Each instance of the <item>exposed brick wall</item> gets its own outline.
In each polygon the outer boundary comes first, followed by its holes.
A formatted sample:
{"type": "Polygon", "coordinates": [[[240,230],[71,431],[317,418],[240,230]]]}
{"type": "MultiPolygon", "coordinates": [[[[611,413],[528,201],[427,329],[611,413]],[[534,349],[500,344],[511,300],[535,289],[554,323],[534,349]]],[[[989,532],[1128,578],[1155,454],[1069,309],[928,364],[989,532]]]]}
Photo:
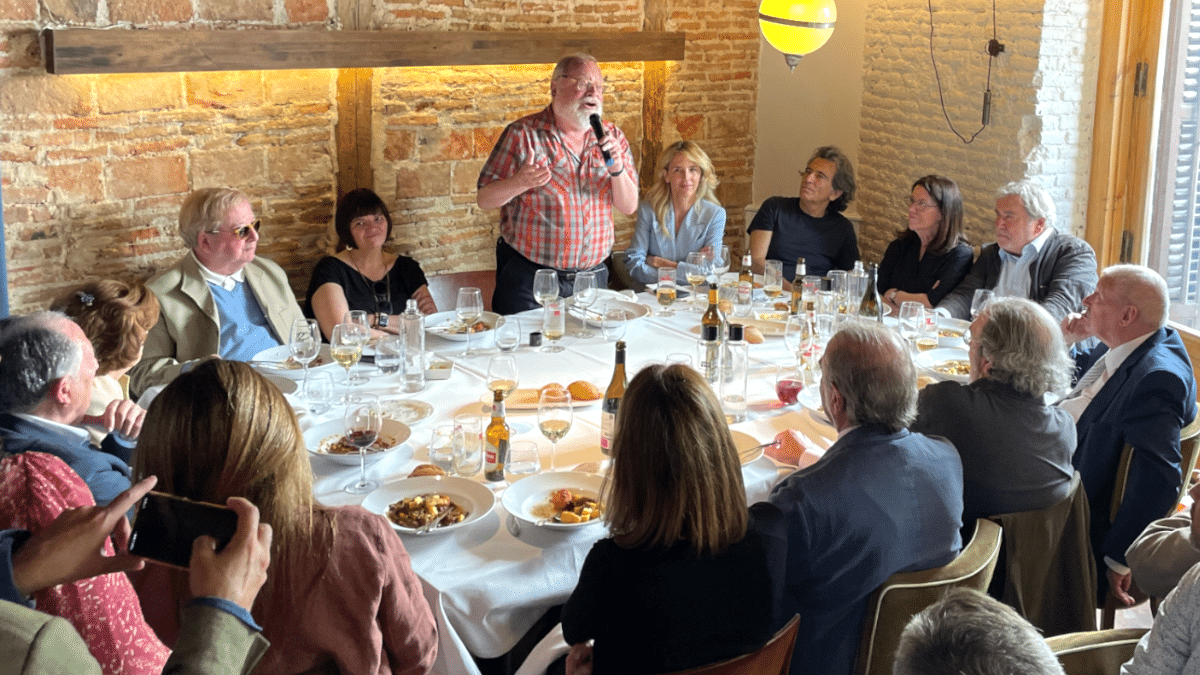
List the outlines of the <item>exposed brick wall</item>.
{"type": "MultiPolygon", "coordinates": [[[[992,97],[991,124],[969,145],[959,140],[946,125],[929,54],[929,14],[927,0],[881,0],[868,6],[864,60],[864,88],[858,173],[860,194],[857,201],[863,223],[860,245],[864,259],[878,261],[897,230],[905,227],[909,187],[916,178],[933,172],[956,180],[963,194],[967,235],[975,246],[993,241],[994,191],[1003,184],[1026,176],[1040,180],[1056,199],[1059,229],[1079,234],[1083,231],[1099,43],[1100,1],[1025,0],[997,5],[998,37],[1007,49],[994,63],[991,77],[992,97]]],[[[950,0],[934,4],[934,49],[948,113],[957,130],[967,137],[978,130],[987,73],[986,41],[992,37],[992,5],[976,0],[950,0]]]]}
{"type": "MultiPolygon", "coordinates": [[[[227,185],[246,189],[264,226],[260,253],[282,264],[298,294],[306,288],[311,267],[324,251],[335,195],[336,72],[323,70],[115,76],[52,76],[44,73],[35,30],[53,25],[320,29],[339,25],[334,1],[316,0],[8,0],[0,11],[0,164],[12,311],[39,309],[61,291],[93,277],[144,278],[185,252],[174,230],[179,202],[193,188],[227,185]]],[[[393,208],[396,248],[419,259],[427,273],[492,267],[498,216],[474,206],[474,187],[478,171],[505,123],[547,105],[549,65],[519,67],[387,69],[375,72],[373,103],[375,188],[393,208]]],[[[709,150],[723,181],[718,194],[729,209],[731,240],[743,229],[742,208],[749,201],[753,162],[758,43],[754,0],[672,0],[666,30],[688,31],[687,60],[668,66],[663,142],[691,138],[709,150]]],[[[628,1],[394,2],[376,0],[372,21],[385,29],[641,30],[645,15],[641,3],[628,1]]],[[[602,65],[610,87],[605,110],[639,148],[642,132],[642,63],[602,65]]],[[[625,247],[632,233],[633,220],[618,218],[617,247],[625,247]]]]}

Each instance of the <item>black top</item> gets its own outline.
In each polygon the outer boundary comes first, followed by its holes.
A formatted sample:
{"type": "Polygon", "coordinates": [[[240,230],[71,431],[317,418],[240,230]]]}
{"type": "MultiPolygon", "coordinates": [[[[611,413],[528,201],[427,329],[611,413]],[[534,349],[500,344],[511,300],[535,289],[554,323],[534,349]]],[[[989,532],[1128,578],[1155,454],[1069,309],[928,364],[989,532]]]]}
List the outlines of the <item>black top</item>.
{"type": "Polygon", "coordinates": [[[570,645],[594,638],[593,668],[595,673],[649,674],[667,672],[705,665],[754,651],[764,645],[786,621],[781,615],[787,552],[785,525],[781,511],[766,502],[751,506],[749,526],[745,538],[716,557],[698,558],[690,546],[681,543],[667,550],[622,549],[610,537],[597,542],[587,556],[577,586],[562,611],[563,636],[570,645]]]}
{"type": "Polygon", "coordinates": [[[790,282],[794,279],[797,258],[804,256],[808,275],[824,276],[832,269],[851,270],[859,257],[857,241],[851,221],[829,208],[823,218],[815,218],[801,211],[798,197],[772,197],[764,201],[747,231],[761,230],[774,232],[765,258],[782,262],[784,280],[790,282]]]}
{"type": "MultiPolygon", "coordinates": [[[[305,316],[313,319],[312,298],[319,287],[328,282],[341,286],[350,310],[361,310],[377,314],[377,303],[373,288],[374,282],[369,281],[354,268],[334,256],[327,256],[318,262],[313,271],[304,307],[305,316]]],[[[389,314],[403,313],[406,302],[416,290],[427,283],[426,278],[417,262],[407,256],[398,256],[387,275],[391,307],[389,314]]]]}
{"type": "Polygon", "coordinates": [[[943,255],[933,255],[927,251],[925,257],[920,257],[920,237],[910,231],[894,239],[887,248],[880,264],[877,287],[881,295],[892,288],[909,293],[926,293],[931,306],[935,306],[960,283],[970,270],[973,258],[973,251],[967,243],[960,243],[943,255]]]}

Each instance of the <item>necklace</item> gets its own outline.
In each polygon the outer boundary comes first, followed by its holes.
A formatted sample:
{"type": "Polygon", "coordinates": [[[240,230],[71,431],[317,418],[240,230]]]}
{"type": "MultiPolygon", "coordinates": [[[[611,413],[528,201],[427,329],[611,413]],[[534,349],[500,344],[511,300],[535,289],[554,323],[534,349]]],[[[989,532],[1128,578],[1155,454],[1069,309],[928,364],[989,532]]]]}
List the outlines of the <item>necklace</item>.
{"type": "Polygon", "coordinates": [[[383,279],[376,281],[371,279],[350,259],[350,265],[360,276],[372,291],[375,301],[376,324],[380,327],[386,326],[388,321],[387,317],[392,313],[390,282],[390,268],[386,271],[383,279]]]}

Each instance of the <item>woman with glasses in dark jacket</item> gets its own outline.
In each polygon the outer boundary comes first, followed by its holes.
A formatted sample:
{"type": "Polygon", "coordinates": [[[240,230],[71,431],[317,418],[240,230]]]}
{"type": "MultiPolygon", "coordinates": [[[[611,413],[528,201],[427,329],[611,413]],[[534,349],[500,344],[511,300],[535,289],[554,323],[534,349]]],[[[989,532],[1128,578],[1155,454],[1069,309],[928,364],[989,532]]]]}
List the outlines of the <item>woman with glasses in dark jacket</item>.
{"type": "Polygon", "coordinates": [[[896,310],[905,301],[916,301],[928,308],[934,307],[961,282],[971,269],[973,253],[962,232],[963,208],[959,189],[954,181],[941,176],[929,175],[919,179],[913,184],[908,206],[908,226],[889,245],[879,266],[877,287],[883,300],[896,310]]]}

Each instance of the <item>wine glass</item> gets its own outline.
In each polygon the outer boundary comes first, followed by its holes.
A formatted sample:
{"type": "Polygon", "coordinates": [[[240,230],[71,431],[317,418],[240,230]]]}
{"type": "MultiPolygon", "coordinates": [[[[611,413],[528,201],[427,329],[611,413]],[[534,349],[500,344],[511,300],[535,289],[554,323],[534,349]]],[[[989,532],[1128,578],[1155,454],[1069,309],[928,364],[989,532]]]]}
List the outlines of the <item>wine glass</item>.
{"type": "Polygon", "coordinates": [[[580,318],[584,327],[577,336],[581,338],[590,338],[595,336],[594,332],[588,329],[587,316],[589,309],[597,297],[597,281],[594,272],[584,271],[576,274],[575,278],[572,298],[575,305],[581,308],[582,312],[580,318]]]}
{"type": "Polygon", "coordinates": [[[794,365],[779,365],[777,369],[775,387],[777,397],[784,407],[794,405],[798,400],[798,396],[806,384],[802,370],[797,369],[794,365]]]}
{"type": "Polygon", "coordinates": [[[487,385],[490,392],[501,391],[504,399],[507,399],[518,386],[519,376],[515,357],[511,354],[501,353],[490,357],[487,368],[487,385]]]}
{"type": "Polygon", "coordinates": [[[661,316],[673,316],[674,312],[670,310],[671,305],[675,302],[676,296],[676,285],[675,270],[671,268],[658,268],[658,282],[656,290],[656,297],[658,302],[663,308],[658,315],[661,316]]]}
{"type": "Polygon", "coordinates": [[[977,318],[979,313],[985,309],[987,305],[993,298],[993,291],[989,289],[981,289],[975,290],[971,305],[971,315],[972,319],[977,318]]]}
{"type": "Polygon", "coordinates": [[[570,430],[573,420],[573,412],[571,395],[566,389],[551,387],[542,391],[539,397],[538,410],[538,424],[541,431],[552,443],[550,470],[556,470],[556,445],[570,430]]]}
{"type": "Polygon", "coordinates": [[[466,329],[467,339],[467,348],[463,355],[464,359],[478,355],[472,349],[472,325],[481,317],[483,310],[483,304],[481,290],[475,287],[465,287],[458,290],[456,309],[457,317],[466,329]]]}
{"type": "Polygon", "coordinates": [[[782,296],[782,262],[777,260],[767,260],[764,267],[763,290],[765,295],[773,301],[782,296]]]}
{"type": "Polygon", "coordinates": [[[538,269],[535,274],[533,290],[535,300],[541,305],[544,305],[547,300],[559,297],[559,284],[556,270],[550,269],[538,269]]]}
{"type": "Polygon", "coordinates": [[[692,297],[689,301],[689,306],[694,308],[696,304],[697,290],[699,285],[705,281],[705,263],[706,255],[701,252],[691,252],[686,257],[686,276],[687,282],[692,286],[692,297]]]}
{"type": "Polygon", "coordinates": [[[544,306],[543,329],[543,334],[548,344],[542,347],[541,351],[551,353],[563,352],[563,347],[557,343],[563,336],[565,332],[565,298],[554,298],[546,301],[544,306]]]}
{"type": "Polygon", "coordinates": [[[606,340],[614,342],[624,337],[628,316],[624,309],[606,306],[602,320],[602,331],[606,340]]]}
{"type": "Polygon", "coordinates": [[[721,278],[728,272],[731,266],[731,253],[728,245],[721,245],[713,250],[712,271],[718,283],[720,283],[721,278]]]}
{"type": "Polygon", "coordinates": [[[922,304],[914,301],[906,301],[901,304],[898,321],[901,336],[907,341],[911,342],[917,337],[922,325],[925,321],[925,311],[922,304]]]}
{"type": "Polygon", "coordinates": [[[786,323],[784,333],[784,343],[786,348],[794,355],[797,367],[801,362],[801,356],[805,340],[809,331],[807,319],[804,315],[789,314],[786,323]]]}
{"type": "Polygon", "coordinates": [[[361,357],[362,345],[358,340],[358,331],[359,327],[354,324],[341,323],[334,326],[330,341],[330,348],[333,359],[346,370],[346,378],[344,382],[346,386],[346,399],[349,400],[352,381],[350,374],[351,370],[361,357]]]}
{"type": "Polygon", "coordinates": [[[343,489],[350,494],[366,494],[379,487],[379,482],[366,479],[365,458],[366,448],[376,441],[382,429],[382,414],[378,397],[368,394],[355,394],[349,398],[344,418],[345,426],[345,438],[351,444],[359,448],[360,460],[360,476],[358,481],[347,486],[343,489]]]}
{"type": "MultiPolygon", "coordinates": [[[[364,310],[348,310],[343,317],[343,323],[352,325],[356,327],[353,333],[354,339],[358,340],[360,344],[360,356],[370,342],[371,336],[371,331],[368,319],[368,313],[364,310]]],[[[354,385],[360,385],[369,381],[365,375],[354,374],[349,382],[354,385]]]]}
{"type": "Polygon", "coordinates": [[[304,373],[301,391],[305,391],[304,386],[308,382],[309,364],[319,355],[321,344],[321,338],[320,329],[317,321],[313,319],[298,319],[293,322],[289,338],[289,348],[293,359],[302,364],[304,373]]]}

